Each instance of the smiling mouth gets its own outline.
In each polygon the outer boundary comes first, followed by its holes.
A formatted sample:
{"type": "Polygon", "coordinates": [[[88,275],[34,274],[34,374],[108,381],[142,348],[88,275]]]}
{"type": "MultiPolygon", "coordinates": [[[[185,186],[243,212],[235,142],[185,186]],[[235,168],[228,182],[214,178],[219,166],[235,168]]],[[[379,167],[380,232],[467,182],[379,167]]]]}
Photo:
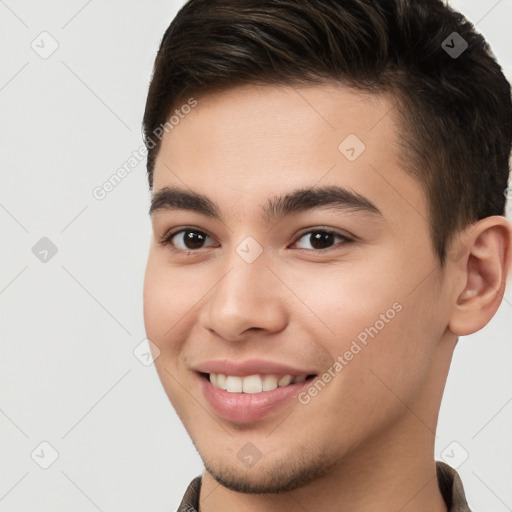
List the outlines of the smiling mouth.
{"type": "Polygon", "coordinates": [[[257,394],[272,391],[278,388],[291,386],[314,378],[317,374],[303,375],[296,375],[256,374],[245,376],[228,375],[220,373],[208,373],[200,372],[201,376],[210,382],[216,388],[232,393],[257,394]]]}

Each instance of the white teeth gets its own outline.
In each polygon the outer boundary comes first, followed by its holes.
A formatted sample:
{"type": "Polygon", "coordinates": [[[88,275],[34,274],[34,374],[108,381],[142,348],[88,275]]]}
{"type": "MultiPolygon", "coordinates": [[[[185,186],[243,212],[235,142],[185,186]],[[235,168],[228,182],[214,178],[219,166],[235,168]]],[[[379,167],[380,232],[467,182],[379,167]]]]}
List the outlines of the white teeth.
{"type": "MultiPolygon", "coordinates": [[[[222,374],[217,374],[216,379],[216,383],[213,384],[217,386],[217,387],[223,390],[226,390],[226,375],[222,374]]],[[[210,374],[210,378],[213,377],[211,376],[216,374],[210,374]]]]}
{"type": "Polygon", "coordinates": [[[241,393],[242,391],[242,378],[237,376],[227,376],[226,381],[226,391],[231,392],[241,393]]]}
{"type": "Polygon", "coordinates": [[[271,391],[277,388],[278,386],[278,380],[276,376],[272,375],[265,375],[263,378],[262,387],[263,391],[271,391]]]}
{"type": "Polygon", "coordinates": [[[286,375],[281,378],[278,383],[279,387],[284,387],[290,384],[292,378],[290,375],[286,375]]]}
{"type": "Polygon", "coordinates": [[[262,390],[262,379],[257,375],[253,375],[251,376],[247,376],[242,379],[242,389],[244,393],[260,393],[262,390]]]}
{"type": "Polygon", "coordinates": [[[288,375],[283,376],[279,378],[275,375],[252,375],[243,377],[220,374],[210,373],[210,381],[212,385],[220,389],[235,393],[244,393],[255,394],[266,391],[271,391],[279,387],[284,387],[297,382],[301,382],[306,379],[306,375],[295,377],[288,375]]]}

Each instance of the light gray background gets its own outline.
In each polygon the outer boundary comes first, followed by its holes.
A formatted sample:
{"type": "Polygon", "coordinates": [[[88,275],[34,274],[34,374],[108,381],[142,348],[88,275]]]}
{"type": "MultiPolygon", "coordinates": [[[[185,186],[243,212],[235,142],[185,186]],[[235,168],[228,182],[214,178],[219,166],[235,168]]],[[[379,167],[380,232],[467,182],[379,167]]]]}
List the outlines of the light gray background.
{"type": "MultiPolygon", "coordinates": [[[[0,285],[1,325],[0,423],[1,454],[0,511],[175,511],[190,480],[202,471],[201,461],[164,393],[153,366],[144,366],[132,353],[145,337],[142,312],[142,285],[150,235],[149,202],[144,160],[101,202],[93,197],[92,190],[107,180],[142,145],[141,121],[154,57],[161,37],[182,2],[162,1],[0,1],[1,37],[0,95],[1,161],[0,211],[2,248],[0,285]],[[44,264],[32,253],[32,248],[44,236],[54,243],[59,251],[44,264]],[[30,47],[34,40],[40,52],[51,50],[52,39],[39,35],[46,30],[60,46],[45,60],[30,47]],[[47,470],[37,465],[50,462],[51,450],[40,443],[48,442],[60,455],[47,470]]],[[[436,457],[452,458],[452,466],[469,456],[458,468],[474,511],[512,511],[512,343],[512,293],[509,287],[502,306],[489,325],[479,333],[459,339],[440,415],[436,457]]],[[[512,79],[512,0],[491,1],[461,0],[450,3],[476,24],[491,45],[508,77],[512,79]]]]}

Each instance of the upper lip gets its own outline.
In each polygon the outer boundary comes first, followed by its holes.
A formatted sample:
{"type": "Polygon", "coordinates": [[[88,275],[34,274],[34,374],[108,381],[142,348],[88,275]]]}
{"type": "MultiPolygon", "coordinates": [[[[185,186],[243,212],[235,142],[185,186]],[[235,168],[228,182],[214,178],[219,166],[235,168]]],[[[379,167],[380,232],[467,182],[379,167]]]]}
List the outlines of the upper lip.
{"type": "Polygon", "coordinates": [[[253,359],[238,361],[227,359],[219,359],[205,362],[198,365],[194,369],[199,372],[208,373],[222,374],[241,377],[258,374],[263,375],[268,374],[280,376],[289,375],[293,376],[312,375],[316,375],[316,371],[299,368],[276,362],[260,359],[253,359]]]}

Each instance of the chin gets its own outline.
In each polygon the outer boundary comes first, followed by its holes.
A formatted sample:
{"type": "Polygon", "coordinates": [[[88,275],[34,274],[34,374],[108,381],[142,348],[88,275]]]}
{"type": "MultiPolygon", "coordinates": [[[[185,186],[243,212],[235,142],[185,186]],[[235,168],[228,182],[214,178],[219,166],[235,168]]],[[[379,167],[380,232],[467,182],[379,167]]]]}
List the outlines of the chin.
{"type": "Polygon", "coordinates": [[[326,463],[326,458],[322,456],[306,461],[303,456],[293,461],[289,456],[284,460],[266,464],[263,458],[251,467],[244,467],[241,462],[230,467],[223,466],[219,463],[212,463],[203,461],[206,471],[221,485],[233,491],[250,494],[276,494],[288,492],[304,486],[328,474],[334,464],[326,463]]]}

